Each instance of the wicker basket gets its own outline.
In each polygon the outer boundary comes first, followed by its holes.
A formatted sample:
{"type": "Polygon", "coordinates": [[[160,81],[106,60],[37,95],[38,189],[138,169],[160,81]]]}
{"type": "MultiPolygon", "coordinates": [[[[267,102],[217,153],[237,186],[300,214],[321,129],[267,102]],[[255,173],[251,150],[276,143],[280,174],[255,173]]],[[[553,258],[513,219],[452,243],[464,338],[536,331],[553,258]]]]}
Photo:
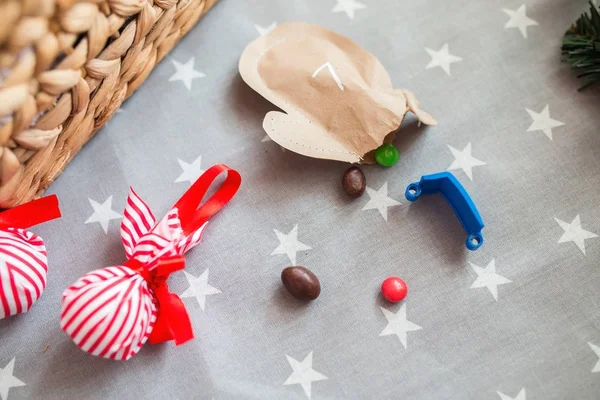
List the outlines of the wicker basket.
{"type": "Polygon", "coordinates": [[[121,104],[147,77],[154,67],[217,0],[0,0],[0,207],[6,208],[28,201],[40,195],[97,130],[101,128],[117,110],[121,104]]]}

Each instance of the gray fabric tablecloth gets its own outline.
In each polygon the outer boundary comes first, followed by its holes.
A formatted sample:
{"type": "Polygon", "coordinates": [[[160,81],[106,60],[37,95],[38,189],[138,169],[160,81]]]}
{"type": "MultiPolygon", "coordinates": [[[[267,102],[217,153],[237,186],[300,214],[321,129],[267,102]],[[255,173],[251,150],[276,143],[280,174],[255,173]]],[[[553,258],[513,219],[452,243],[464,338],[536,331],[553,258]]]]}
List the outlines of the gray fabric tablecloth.
{"type": "Polygon", "coordinates": [[[50,263],[48,289],[28,313],[0,321],[0,394],[2,400],[33,399],[530,399],[599,399],[600,393],[600,99],[598,90],[575,92],[580,83],[559,58],[563,30],[587,7],[586,1],[552,0],[507,0],[500,2],[459,0],[451,1],[337,0],[253,1],[224,0],[189,33],[102,131],[81,152],[49,190],[59,195],[64,218],[32,229],[46,240],[50,263]],[[291,20],[314,22],[348,36],[376,55],[390,72],[395,87],[412,89],[440,124],[424,130],[408,118],[395,142],[402,157],[395,167],[364,166],[369,192],[355,201],[344,195],[340,183],[346,164],[305,158],[266,140],[261,119],[274,107],[246,86],[236,72],[242,48],[273,24],[291,20]],[[130,184],[161,218],[200,172],[215,163],[225,163],[239,170],[245,182],[237,196],[208,226],[201,244],[188,253],[186,270],[170,277],[171,290],[183,296],[197,337],[183,346],[147,344],[131,361],[117,362],[91,356],[77,348],[59,328],[60,293],[87,271],[125,261],[118,228],[130,184]],[[437,195],[411,204],[403,198],[405,186],[425,174],[452,169],[476,202],[485,222],[485,245],[475,252],[465,250],[465,233],[450,207],[437,195]],[[309,267],[321,279],[322,295],[308,305],[294,300],[281,288],[280,271],[293,263],[309,267]],[[409,294],[401,304],[387,303],[378,292],[382,280],[391,275],[401,276],[409,285],[409,294]]]}

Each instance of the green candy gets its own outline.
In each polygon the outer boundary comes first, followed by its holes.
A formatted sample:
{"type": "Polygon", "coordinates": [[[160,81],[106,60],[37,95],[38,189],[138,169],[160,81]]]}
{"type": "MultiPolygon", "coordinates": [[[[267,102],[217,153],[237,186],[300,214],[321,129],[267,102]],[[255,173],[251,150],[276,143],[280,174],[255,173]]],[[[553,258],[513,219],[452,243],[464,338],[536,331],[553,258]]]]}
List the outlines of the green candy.
{"type": "Polygon", "coordinates": [[[375,150],[375,159],[377,163],[383,166],[389,167],[395,165],[399,159],[399,154],[397,149],[393,145],[388,143],[385,143],[375,150]]]}

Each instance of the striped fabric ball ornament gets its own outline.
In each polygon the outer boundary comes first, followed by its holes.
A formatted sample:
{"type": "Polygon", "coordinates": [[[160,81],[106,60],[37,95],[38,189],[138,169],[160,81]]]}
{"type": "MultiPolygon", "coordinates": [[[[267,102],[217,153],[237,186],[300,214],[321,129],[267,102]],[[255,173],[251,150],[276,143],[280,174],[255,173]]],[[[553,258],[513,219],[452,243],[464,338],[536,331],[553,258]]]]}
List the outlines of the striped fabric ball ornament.
{"type": "Polygon", "coordinates": [[[137,271],[125,265],[107,267],[87,273],[65,290],[62,296],[62,310],[60,320],[61,329],[83,350],[95,356],[118,360],[127,360],[135,355],[149,338],[155,326],[158,306],[155,292],[143,275],[151,274],[158,266],[161,259],[182,255],[200,241],[204,225],[188,236],[184,235],[177,209],[171,209],[165,217],[157,224],[149,206],[131,189],[121,225],[121,237],[127,258],[139,268],[137,271]]]}
{"type": "Polygon", "coordinates": [[[28,311],[34,302],[38,300],[46,286],[47,278],[47,254],[43,240],[35,234],[23,229],[8,228],[0,231],[0,319],[28,311]]]}
{"type": "Polygon", "coordinates": [[[183,195],[160,222],[156,223],[156,219],[147,204],[131,189],[121,224],[121,237],[127,260],[123,265],[108,267],[89,272],[63,291],[60,324],[63,331],[83,350],[95,356],[118,360],[127,360],[136,355],[147,340],[152,344],[172,341],[178,346],[194,338],[191,320],[182,300],[168,289],[167,279],[171,273],[183,269],[185,265],[184,254],[199,243],[208,220],[229,202],[241,185],[241,177],[238,172],[222,164],[217,164],[208,169],[183,195]],[[203,205],[199,206],[209,187],[221,173],[227,173],[227,177],[220,187],[203,205]]]}
{"type": "Polygon", "coordinates": [[[63,292],[61,320],[61,329],[67,333],[79,347],[90,354],[111,359],[126,360],[136,354],[149,337],[156,319],[157,309],[153,296],[146,282],[141,275],[124,266],[117,266],[100,269],[86,274],[63,292]]]}

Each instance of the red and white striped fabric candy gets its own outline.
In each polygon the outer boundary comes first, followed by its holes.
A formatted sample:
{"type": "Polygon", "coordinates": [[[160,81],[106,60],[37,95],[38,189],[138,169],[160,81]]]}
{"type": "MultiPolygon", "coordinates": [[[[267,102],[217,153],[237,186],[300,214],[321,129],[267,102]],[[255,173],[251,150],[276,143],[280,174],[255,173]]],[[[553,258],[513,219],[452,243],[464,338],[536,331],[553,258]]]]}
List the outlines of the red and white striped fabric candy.
{"type": "Polygon", "coordinates": [[[192,338],[191,325],[183,304],[177,296],[169,292],[166,283],[168,274],[183,267],[182,255],[199,243],[208,219],[228,202],[235,193],[241,181],[238,173],[223,165],[217,165],[208,169],[158,224],[147,204],[131,189],[121,225],[121,237],[128,261],[122,265],[99,269],[86,274],[64,291],[62,298],[61,327],[81,349],[93,355],[116,360],[127,360],[136,354],[149,338],[152,344],[174,339],[178,345],[192,338]],[[213,180],[223,171],[228,171],[227,179],[211,199],[198,209],[198,205],[213,180]],[[206,207],[212,204],[210,214],[206,213],[206,207]],[[215,208],[215,199],[222,203],[215,208]]]}
{"type": "Polygon", "coordinates": [[[48,267],[47,252],[43,241],[38,235],[23,229],[59,217],[60,213],[56,196],[49,196],[6,211],[0,214],[0,319],[28,311],[36,300],[37,301],[46,287],[48,267]]]}
{"type": "MultiPolygon", "coordinates": [[[[150,287],[142,275],[125,266],[114,266],[93,271],[85,275],[64,291],[62,299],[61,327],[79,347],[91,354],[112,359],[127,360],[137,353],[152,331],[157,314],[157,305],[150,287]]],[[[158,259],[164,256],[183,255],[182,244],[191,242],[191,238],[197,239],[187,249],[199,242],[204,225],[189,238],[184,236],[176,209],[170,211],[162,221],[155,227],[155,218],[147,204],[131,189],[127,202],[121,227],[121,237],[127,257],[141,262],[150,270],[156,268],[158,259]]]]}
{"type": "Polygon", "coordinates": [[[0,319],[28,311],[34,302],[38,300],[46,286],[47,278],[47,253],[43,240],[38,236],[25,230],[9,228],[5,230],[0,230],[0,319]]]}

